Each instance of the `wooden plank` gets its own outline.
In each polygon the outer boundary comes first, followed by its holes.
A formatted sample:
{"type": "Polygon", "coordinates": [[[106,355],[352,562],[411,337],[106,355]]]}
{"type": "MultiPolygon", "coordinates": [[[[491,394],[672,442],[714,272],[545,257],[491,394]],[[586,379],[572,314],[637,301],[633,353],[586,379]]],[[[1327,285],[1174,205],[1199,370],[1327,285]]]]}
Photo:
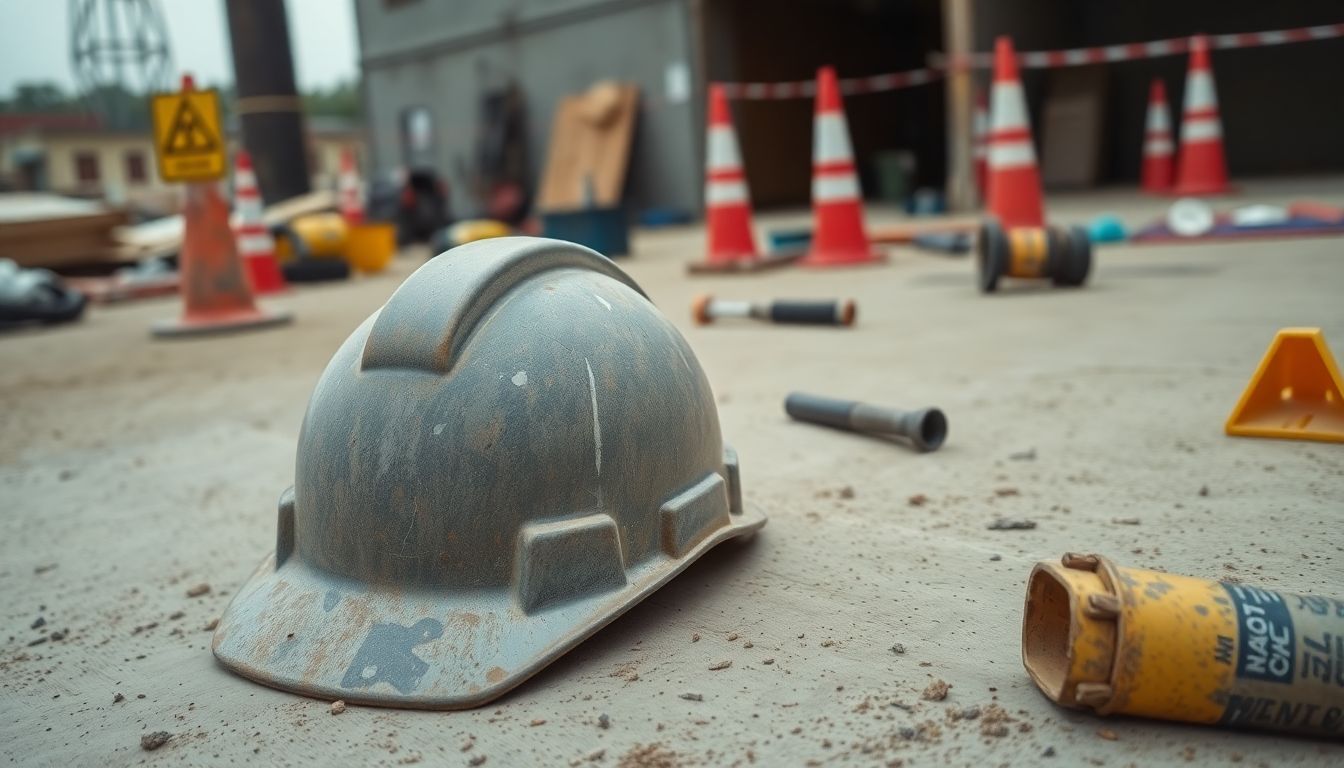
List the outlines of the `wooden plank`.
{"type": "Polygon", "coordinates": [[[585,179],[592,178],[593,205],[603,207],[619,205],[623,192],[638,105],[639,91],[636,85],[602,81],[582,94],[565,97],[558,106],[553,120],[546,164],[538,197],[538,208],[542,211],[561,211],[582,208],[585,204],[585,179]]]}

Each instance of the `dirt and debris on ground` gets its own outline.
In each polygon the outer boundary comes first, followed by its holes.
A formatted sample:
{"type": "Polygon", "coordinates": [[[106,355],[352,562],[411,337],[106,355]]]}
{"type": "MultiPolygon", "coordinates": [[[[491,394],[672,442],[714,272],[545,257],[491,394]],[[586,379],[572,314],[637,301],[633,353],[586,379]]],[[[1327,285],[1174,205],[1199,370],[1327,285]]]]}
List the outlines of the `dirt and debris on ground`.
{"type": "Polygon", "coordinates": [[[335,715],[340,715],[346,711],[346,703],[342,700],[336,700],[331,703],[329,707],[330,714],[335,715]]]}
{"type": "Polygon", "coordinates": [[[990,530],[1027,530],[1036,529],[1037,523],[1033,520],[1025,519],[996,518],[985,527],[990,530]]]}
{"type": "Polygon", "coordinates": [[[730,668],[733,664],[732,660],[721,660],[713,663],[708,666],[708,670],[713,671],[718,671],[730,668]]]}
{"type": "Polygon", "coordinates": [[[637,744],[621,755],[617,764],[618,768],[681,768],[684,764],[678,753],[661,743],[652,743],[647,745],[637,744]]]}
{"type": "MultiPolygon", "coordinates": [[[[753,540],[720,545],[615,621],[488,707],[447,714],[352,706],[340,717],[328,717],[328,703],[261,686],[221,668],[211,653],[213,622],[276,542],[277,497],[294,482],[296,441],[313,386],[336,349],[428,254],[405,255],[387,272],[265,299],[296,314],[291,327],[168,344],[149,339],[150,323],[180,312],[173,299],[90,309],[80,324],[0,335],[0,584],[9,639],[0,649],[0,759],[40,767],[177,759],[196,764],[389,765],[414,754],[430,766],[488,756],[488,765],[559,765],[602,748],[609,767],[638,745],[659,744],[685,765],[1013,765],[1047,761],[1063,766],[1184,766],[1183,745],[1194,748],[1196,764],[1335,766],[1341,759],[1333,743],[1126,718],[1106,720],[1052,706],[1026,677],[1019,659],[1024,582],[1033,563],[1073,551],[1099,551],[1124,564],[1311,594],[1344,572],[1335,534],[1344,500],[1344,469],[1329,445],[1225,437],[1221,427],[1279,326],[1320,324],[1339,358],[1344,332],[1337,287],[1344,282],[1338,239],[1265,242],[1159,246],[1098,246],[1093,281],[1080,291],[1007,283],[994,298],[977,293],[971,261],[931,258],[898,246],[885,266],[861,270],[778,270],[757,275],[685,277],[684,263],[703,251],[703,231],[694,226],[634,234],[635,257],[618,261],[678,327],[721,401],[718,423],[742,460],[743,501],[766,512],[770,522],[753,540]],[[891,405],[937,403],[954,424],[948,443],[935,453],[790,421],[782,412],[783,396],[792,389],[891,405]],[[853,296],[864,320],[850,331],[755,324],[695,326],[687,307],[698,292],[748,297],[853,296]],[[139,751],[139,736],[163,728],[176,736],[153,756],[139,751]],[[1029,519],[1038,527],[1015,533],[984,530],[993,518],[1029,519]],[[944,702],[921,700],[931,675],[956,684],[944,702]],[[630,684],[609,672],[637,659],[640,681],[630,684]],[[944,710],[980,707],[979,718],[949,721],[944,710]],[[899,340],[899,363],[886,352],[872,340],[899,340]],[[54,628],[66,639],[26,645],[54,628]],[[991,703],[1016,720],[992,723],[991,703]],[[704,674],[719,659],[734,661],[730,670],[704,674]],[[698,704],[676,698],[684,690],[704,695],[698,704]],[[1117,732],[1116,743],[1095,736],[1102,726],[1117,732]],[[212,585],[210,593],[183,597],[196,584],[212,585]],[[1009,459],[1030,447],[1037,460],[1009,459]],[[1141,517],[1140,528],[1110,521],[1141,517]]],[[[1050,219],[1073,224],[1112,211],[1134,224],[1163,215],[1170,201],[1104,191],[1050,198],[1050,219]]],[[[1344,184],[1276,186],[1247,179],[1240,199],[1270,202],[1312,197],[1344,204],[1344,184]]],[[[800,213],[762,216],[761,226],[807,223],[800,213]]],[[[874,209],[870,224],[891,222],[891,213],[874,209]]]]}
{"type": "Polygon", "coordinates": [[[166,745],[172,738],[171,734],[165,731],[157,731],[141,736],[139,744],[141,748],[146,751],[154,751],[166,745]]]}
{"type": "Polygon", "coordinates": [[[922,691],[921,698],[927,701],[941,701],[947,698],[951,685],[940,679],[935,679],[922,691]]]}

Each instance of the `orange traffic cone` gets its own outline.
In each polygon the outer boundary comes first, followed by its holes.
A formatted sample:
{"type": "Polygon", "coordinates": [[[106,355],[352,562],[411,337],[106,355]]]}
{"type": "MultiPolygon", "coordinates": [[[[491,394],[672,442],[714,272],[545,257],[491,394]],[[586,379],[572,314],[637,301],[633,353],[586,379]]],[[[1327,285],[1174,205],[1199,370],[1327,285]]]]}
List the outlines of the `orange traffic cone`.
{"type": "Polygon", "coordinates": [[[1171,123],[1164,82],[1156,77],[1151,84],[1143,150],[1143,160],[1141,174],[1141,186],[1146,191],[1156,193],[1166,193],[1170,191],[1173,183],[1174,159],[1174,146],[1171,133],[1171,123]]]}
{"type": "Polygon", "coordinates": [[[347,224],[354,225],[362,224],[364,220],[364,208],[360,180],[353,150],[347,147],[342,151],[338,181],[338,206],[341,214],[347,224]]]}
{"type": "Polygon", "coordinates": [[[237,246],[254,294],[263,295],[280,292],[287,290],[287,285],[275,258],[275,241],[264,222],[261,199],[250,155],[246,150],[240,149],[235,156],[234,195],[237,246]]]}
{"type": "Polygon", "coordinates": [[[1186,83],[1180,140],[1180,153],[1177,179],[1172,193],[1183,196],[1216,195],[1230,191],[1215,89],[1206,36],[1198,35],[1190,40],[1190,63],[1186,83]]]}
{"type": "Polygon", "coordinates": [[[873,250],[864,228],[861,193],[856,173],[848,129],[835,72],[832,67],[826,66],[818,70],[814,123],[814,149],[812,195],[814,218],[814,231],[808,254],[800,263],[807,266],[823,267],[865,264],[884,260],[884,256],[873,250]]]}
{"type": "Polygon", "coordinates": [[[1041,184],[1027,112],[1025,97],[1018,74],[1017,58],[1010,37],[1001,36],[996,40],[994,72],[991,99],[991,123],[988,141],[988,210],[1006,228],[1044,226],[1044,219],[1041,184]]]}
{"type": "Polygon", "coordinates": [[[760,260],[752,230],[752,212],[737,139],[731,119],[726,95],[721,85],[711,85],[709,91],[705,186],[707,245],[706,261],[691,265],[691,271],[718,271],[752,267],[758,265],[760,260]]]}
{"type": "Polygon", "coordinates": [[[988,140],[990,121],[986,94],[983,89],[978,89],[976,93],[976,102],[973,121],[973,150],[974,170],[976,187],[981,200],[985,199],[987,194],[988,154],[988,140]]]}
{"type": "Polygon", "coordinates": [[[155,336],[177,336],[269,326],[287,322],[292,318],[289,313],[264,311],[256,306],[239,258],[229,220],[228,206],[214,182],[188,184],[184,209],[185,229],[183,243],[179,258],[180,290],[183,297],[184,311],[180,319],[157,323],[151,328],[155,336]]]}

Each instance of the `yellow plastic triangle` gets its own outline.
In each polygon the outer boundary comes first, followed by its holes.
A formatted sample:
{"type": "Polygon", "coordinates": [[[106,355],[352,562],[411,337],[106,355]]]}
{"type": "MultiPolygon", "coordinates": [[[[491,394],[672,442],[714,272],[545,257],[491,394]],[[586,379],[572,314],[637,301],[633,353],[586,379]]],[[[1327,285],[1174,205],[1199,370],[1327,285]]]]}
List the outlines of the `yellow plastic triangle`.
{"type": "Polygon", "coordinates": [[[1339,370],[1319,328],[1285,328],[1278,332],[1225,425],[1227,435],[1317,440],[1344,443],[1344,389],[1339,370]]]}

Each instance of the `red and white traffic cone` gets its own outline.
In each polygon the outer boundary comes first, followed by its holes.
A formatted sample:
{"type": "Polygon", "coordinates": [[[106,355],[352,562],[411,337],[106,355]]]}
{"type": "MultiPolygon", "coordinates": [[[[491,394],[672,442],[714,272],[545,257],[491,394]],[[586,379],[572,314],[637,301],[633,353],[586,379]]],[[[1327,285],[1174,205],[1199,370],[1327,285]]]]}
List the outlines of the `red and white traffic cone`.
{"type": "Polygon", "coordinates": [[[691,265],[691,271],[719,271],[754,267],[760,260],[752,229],[752,211],[737,139],[732,122],[726,95],[722,87],[716,84],[710,86],[709,91],[705,186],[707,249],[705,262],[691,265]]]}
{"type": "Polygon", "coordinates": [[[361,184],[353,150],[347,147],[342,151],[338,181],[338,203],[339,211],[348,225],[358,225],[364,222],[364,208],[361,184]]]}
{"type": "Polygon", "coordinates": [[[1161,194],[1170,192],[1173,183],[1174,161],[1174,145],[1171,133],[1171,122],[1164,82],[1157,77],[1151,83],[1142,158],[1141,185],[1144,191],[1161,194]]]}
{"type": "Polygon", "coordinates": [[[1190,39],[1190,62],[1185,90],[1177,178],[1173,193],[1181,196],[1222,195],[1230,190],[1224,151],[1221,126],[1207,40],[1202,34],[1190,39]]]}
{"type": "Polygon", "coordinates": [[[884,256],[873,250],[864,227],[861,192],[854,164],[851,144],[835,70],[828,66],[818,70],[814,123],[814,148],[812,194],[814,230],[808,254],[800,263],[806,266],[823,267],[867,264],[884,260],[884,256]]]}
{"type": "Polygon", "coordinates": [[[987,195],[988,151],[988,138],[990,126],[990,120],[986,94],[983,89],[976,89],[976,102],[973,120],[973,154],[975,181],[978,193],[983,201],[987,195]]]}
{"type": "Polygon", "coordinates": [[[1001,36],[996,40],[994,73],[991,97],[991,123],[988,141],[988,211],[998,218],[1004,228],[1044,226],[1044,217],[1041,184],[1026,106],[1026,101],[1018,73],[1017,57],[1009,37],[1001,36]]]}
{"type": "Polygon", "coordinates": [[[235,158],[234,181],[234,208],[237,219],[235,229],[238,252],[255,295],[262,295],[285,291],[288,287],[275,258],[275,242],[264,220],[261,199],[250,155],[246,150],[239,149],[235,158]]]}

